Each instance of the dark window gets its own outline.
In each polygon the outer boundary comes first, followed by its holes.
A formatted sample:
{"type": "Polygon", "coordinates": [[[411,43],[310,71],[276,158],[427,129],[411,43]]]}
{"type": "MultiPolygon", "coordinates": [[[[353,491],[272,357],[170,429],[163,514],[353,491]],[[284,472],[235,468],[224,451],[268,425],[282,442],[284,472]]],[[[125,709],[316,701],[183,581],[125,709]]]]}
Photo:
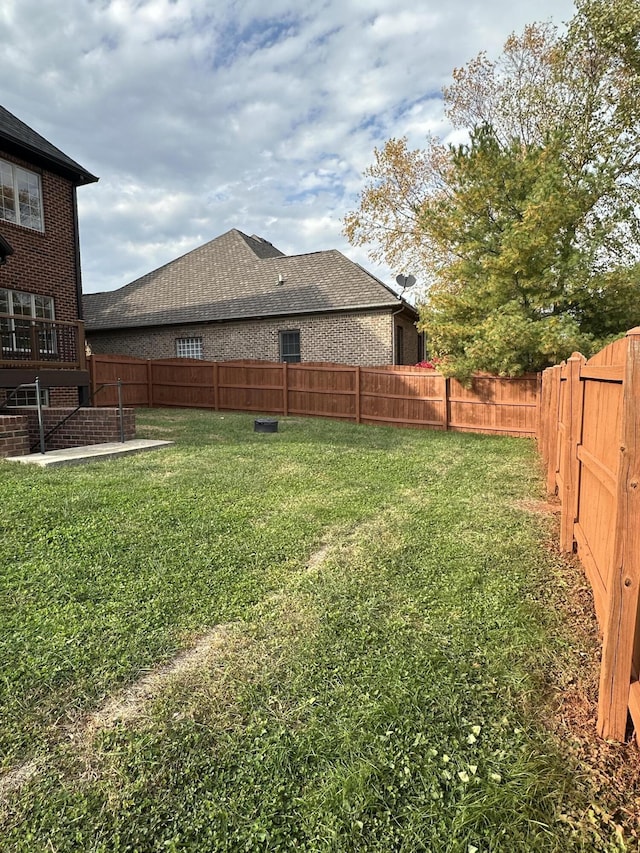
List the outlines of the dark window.
{"type": "Polygon", "coordinates": [[[300,334],[299,330],[288,330],[286,331],[280,331],[280,360],[284,362],[296,363],[301,361],[300,342],[300,334]]]}
{"type": "Polygon", "coordinates": [[[396,326],[396,334],[395,343],[396,347],[395,360],[395,364],[400,365],[404,364],[404,344],[403,337],[404,329],[400,326],[396,326]]]}

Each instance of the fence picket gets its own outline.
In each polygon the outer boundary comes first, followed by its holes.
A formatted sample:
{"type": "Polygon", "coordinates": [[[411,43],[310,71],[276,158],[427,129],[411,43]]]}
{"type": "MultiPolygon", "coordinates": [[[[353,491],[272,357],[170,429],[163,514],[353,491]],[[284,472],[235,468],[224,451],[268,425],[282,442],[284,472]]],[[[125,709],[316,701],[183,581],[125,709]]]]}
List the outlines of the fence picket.
{"type": "Polygon", "coordinates": [[[560,542],[561,549],[567,552],[573,552],[574,536],[574,525],[577,519],[579,476],[579,467],[578,448],[581,442],[583,411],[583,385],[580,379],[581,364],[587,360],[578,353],[573,353],[567,363],[567,374],[565,391],[563,421],[565,425],[562,480],[563,485],[560,542]]]}
{"type": "MultiPolygon", "coordinates": [[[[631,331],[627,337],[626,369],[624,378],[622,430],[617,481],[615,535],[611,569],[608,580],[609,607],[603,646],[599,696],[598,731],[603,737],[624,740],[630,697],[633,653],[636,642],[637,611],[640,582],[640,448],[638,430],[640,423],[640,328],[631,331]]],[[[640,726],[635,701],[632,706],[635,727],[640,726]]]]}

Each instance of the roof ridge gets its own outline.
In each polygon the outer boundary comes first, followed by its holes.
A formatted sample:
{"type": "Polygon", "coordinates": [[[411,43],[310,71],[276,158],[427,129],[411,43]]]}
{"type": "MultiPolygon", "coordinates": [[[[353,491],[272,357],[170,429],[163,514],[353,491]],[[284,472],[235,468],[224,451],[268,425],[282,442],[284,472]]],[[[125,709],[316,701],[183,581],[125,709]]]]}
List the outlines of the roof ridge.
{"type": "Polygon", "coordinates": [[[397,294],[337,249],[330,249],[290,256],[281,254],[270,244],[265,244],[266,255],[261,252],[258,242],[234,228],[116,290],[87,295],[86,329],[172,325],[195,322],[212,322],[292,314],[333,313],[337,311],[378,309],[393,311],[406,306],[397,294]]]}
{"type": "Polygon", "coordinates": [[[269,241],[264,238],[257,235],[247,235],[239,229],[230,229],[240,236],[243,240],[245,246],[252,252],[254,256],[260,260],[269,259],[276,257],[286,257],[283,252],[276,247],[269,241]],[[266,256],[255,250],[256,246],[252,243],[257,243],[260,247],[264,246],[267,252],[270,252],[266,256]],[[272,251],[278,254],[271,254],[272,251]]]}
{"type": "MultiPolygon", "coordinates": [[[[230,229],[230,230],[201,244],[171,260],[127,283],[118,288],[112,290],[102,291],[98,293],[108,293],[121,292],[134,285],[141,284],[143,280],[172,266],[201,251],[235,231],[239,229],[230,229]]],[[[86,295],[96,295],[97,293],[86,295]]]]}

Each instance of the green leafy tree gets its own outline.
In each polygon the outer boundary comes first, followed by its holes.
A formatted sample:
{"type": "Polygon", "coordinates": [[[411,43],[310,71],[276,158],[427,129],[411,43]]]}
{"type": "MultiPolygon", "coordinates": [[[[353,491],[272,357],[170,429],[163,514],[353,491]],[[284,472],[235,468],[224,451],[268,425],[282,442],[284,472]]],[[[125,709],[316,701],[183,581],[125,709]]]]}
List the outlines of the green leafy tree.
{"type": "Polygon", "coordinates": [[[578,349],[588,354],[640,321],[640,224],[637,207],[640,185],[640,7],[637,0],[579,0],[577,12],[563,35],[550,25],[529,25],[521,36],[510,36],[501,57],[493,63],[483,53],[453,75],[453,84],[444,91],[447,114],[454,127],[468,129],[468,144],[444,147],[432,139],[422,152],[409,152],[405,140],[392,140],[377,154],[357,210],[346,217],[344,230],[352,243],[376,246],[377,258],[392,264],[418,262],[430,286],[420,314],[433,353],[443,358],[444,371],[465,378],[478,369],[512,375],[553,364],[578,349]],[[420,183],[402,165],[420,164],[420,183]],[[405,181],[404,193],[396,190],[405,181]]]}

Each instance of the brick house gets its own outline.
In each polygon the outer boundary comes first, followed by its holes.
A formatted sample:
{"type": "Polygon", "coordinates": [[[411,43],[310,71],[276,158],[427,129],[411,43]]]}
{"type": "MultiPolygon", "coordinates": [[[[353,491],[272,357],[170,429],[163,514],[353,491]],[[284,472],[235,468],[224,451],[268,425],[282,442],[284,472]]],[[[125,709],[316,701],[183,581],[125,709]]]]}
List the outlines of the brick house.
{"type": "MultiPolygon", "coordinates": [[[[4,401],[12,389],[32,383],[38,375],[46,403],[51,405],[78,404],[80,389],[88,385],[83,324],[81,320],[81,286],[76,193],[77,187],[94,182],[98,179],[5,109],[0,106],[0,395],[4,401]]],[[[12,404],[35,404],[35,388],[26,388],[12,394],[12,404]]]]}
{"type": "Polygon", "coordinates": [[[335,250],[287,256],[264,239],[233,229],[202,246],[119,289],[83,296],[88,345],[95,354],[108,353],[155,359],[185,357],[219,361],[239,359],[258,359],[274,361],[322,361],[366,365],[415,363],[423,357],[422,338],[416,330],[417,311],[371,274],[335,250]]]}
{"type": "MultiPolygon", "coordinates": [[[[99,180],[4,108],[0,106],[0,457],[23,455],[41,444],[35,380],[39,381],[43,433],[48,434],[44,447],[51,449],[117,440],[120,428],[116,411],[84,408],[76,412],[77,404],[88,402],[89,373],[86,368],[84,327],[81,318],[81,287],[76,188],[99,180]]],[[[135,428],[132,415],[127,412],[126,435],[131,438],[135,428]]]]}

